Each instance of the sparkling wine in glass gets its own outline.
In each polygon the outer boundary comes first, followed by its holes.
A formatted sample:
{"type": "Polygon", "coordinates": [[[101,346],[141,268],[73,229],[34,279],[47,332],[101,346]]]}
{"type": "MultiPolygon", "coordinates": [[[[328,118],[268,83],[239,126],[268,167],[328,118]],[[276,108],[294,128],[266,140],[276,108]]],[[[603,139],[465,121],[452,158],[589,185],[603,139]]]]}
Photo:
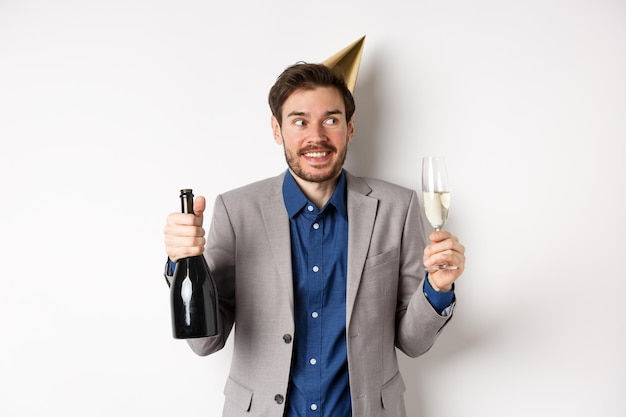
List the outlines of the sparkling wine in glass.
{"type": "MultiPolygon", "coordinates": [[[[447,171],[444,157],[439,157],[429,156],[422,159],[422,184],[423,200],[426,217],[433,228],[437,231],[441,230],[447,221],[450,205],[450,193],[448,185],[447,171]]],[[[443,264],[439,264],[427,269],[428,271],[457,269],[457,266],[443,264]]]]}

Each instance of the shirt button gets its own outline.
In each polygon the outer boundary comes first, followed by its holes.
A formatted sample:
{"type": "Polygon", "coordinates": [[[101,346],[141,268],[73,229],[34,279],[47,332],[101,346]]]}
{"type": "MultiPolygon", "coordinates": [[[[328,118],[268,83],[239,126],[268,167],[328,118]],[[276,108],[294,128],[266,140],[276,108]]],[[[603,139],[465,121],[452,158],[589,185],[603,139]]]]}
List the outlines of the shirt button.
{"type": "Polygon", "coordinates": [[[315,358],[311,358],[310,360],[310,364],[313,365],[315,365],[317,362],[315,358]]]}
{"type": "Polygon", "coordinates": [[[313,206],[309,205],[308,207],[307,205],[307,209],[310,213],[311,212],[314,210],[313,206]]]}
{"type": "Polygon", "coordinates": [[[287,344],[291,343],[292,339],[292,336],[289,334],[285,334],[284,336],[283,334],[283,339],[286,344],[287,344]]]}
{"type": "Polygon", "coordinates": [[[275,395],[274,399],[277,404],[281,404],[284,402],[284,398],[283,395],[279,394],[278,394],[276,395],[275,395]]]}
{"type": "Polygon", "coordinates": [[[318,223],[315,223],[314,222],[313,227],[315,230],[319,229],[320,225],[318,223]]]}
{"type": "Polygon", "coordinates": [[[317,272],[319,271],[319,267],[317,266],[315,266],[312,268],[313,272],[317,272]]]}
{"type": "Polygon", "coordinates": [[[319,313],[315,311],[316,312],[312,312],[311,314],[312,318],[318,318],[319,314],[319,313]]]}
{"type": "Polygon", "coordinates": [[[313,405],[312,403],[310,407],[313,411],[317,410],[318,407],[317,404],[313,403],[313,405]]]}

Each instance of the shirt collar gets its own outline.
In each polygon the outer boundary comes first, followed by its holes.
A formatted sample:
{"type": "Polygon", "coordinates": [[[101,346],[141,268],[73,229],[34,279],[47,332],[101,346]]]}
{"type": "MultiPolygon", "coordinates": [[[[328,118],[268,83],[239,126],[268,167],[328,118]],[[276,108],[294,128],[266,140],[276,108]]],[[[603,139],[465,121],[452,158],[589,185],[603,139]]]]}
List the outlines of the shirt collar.
{"type": "MultiPolygon", "coordinates": [[[[282,187],[284,203],[289,217],[292,218],[301,211],[304,206],[309,202],[307,198],[297,184],[290,171],[287,170],[282,187]]],[[[337,185],[331,197],[322,211],[329,205],[334,206],[341,215],[347,219],[346,188],[346,179],[343,169],[338,180],[337,185]]]]}

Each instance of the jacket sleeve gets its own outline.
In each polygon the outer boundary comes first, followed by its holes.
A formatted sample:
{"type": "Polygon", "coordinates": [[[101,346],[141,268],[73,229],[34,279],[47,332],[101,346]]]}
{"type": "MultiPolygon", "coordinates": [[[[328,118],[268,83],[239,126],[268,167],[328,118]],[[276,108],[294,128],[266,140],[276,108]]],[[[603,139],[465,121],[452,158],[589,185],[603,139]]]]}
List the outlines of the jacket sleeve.
{"type": "Polygon", "coordinates": [[[454,309],[455,300],[443,315],[438,314],[427,299],[424,293],[424,287],[425,271],[423,265],[423,252],[425,245],[425,238],[417,194],[413,191],[409,204],[405,221],[402,245],[398,284],[398,301],[396,313],[396,330],[395,343],[398,348],[410,357],[416,357],[423,354],[429,350],[444,327],[452,317],[454,309]]]}
{"type": "Polygon", "coordinates": [[[223,198],[218,196],[215,203],[205,251],[205,256],[216,285],[218,294],[220,315],[219,322],[219,332],[216,336],[204,338],[188,339],[188,344],[195,353],[201,356],[205,356],[220,350],[224,347],[233,326],[235,317],[235,236],[223,198]]]}

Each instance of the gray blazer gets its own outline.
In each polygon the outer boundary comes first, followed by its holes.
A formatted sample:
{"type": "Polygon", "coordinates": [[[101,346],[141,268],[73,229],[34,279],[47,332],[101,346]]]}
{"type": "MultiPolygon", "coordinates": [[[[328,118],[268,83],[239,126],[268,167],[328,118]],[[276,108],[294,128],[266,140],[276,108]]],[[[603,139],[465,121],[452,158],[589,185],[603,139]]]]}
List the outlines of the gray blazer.
{"type": "MultiPolygon", "coordinates": [[[[187,340],[193,351],[200,355],[206,355],[222,349],[234,325],[234,348],[230,372],[224,391],[226,398],[223,413],[224,417],[283,417],[291,363],[294,331],[294,307],[289,220],[281,194],[284,174],[224,193],[216,198],[205,254],[216,281],[220,300],[220,334],[216,337],[187,340]]],[[[346,331],[351,398],[354,417],[406,416],[403,395],[405,388],[396,357],[396,347],[411,357],[421,355],[429,349],[452,314],[442,317],[430,305],[423,293],[423,230],[415,191],[378,180],[353,176],[347,173],[347,204],[349,224],[346,331]]]]}

